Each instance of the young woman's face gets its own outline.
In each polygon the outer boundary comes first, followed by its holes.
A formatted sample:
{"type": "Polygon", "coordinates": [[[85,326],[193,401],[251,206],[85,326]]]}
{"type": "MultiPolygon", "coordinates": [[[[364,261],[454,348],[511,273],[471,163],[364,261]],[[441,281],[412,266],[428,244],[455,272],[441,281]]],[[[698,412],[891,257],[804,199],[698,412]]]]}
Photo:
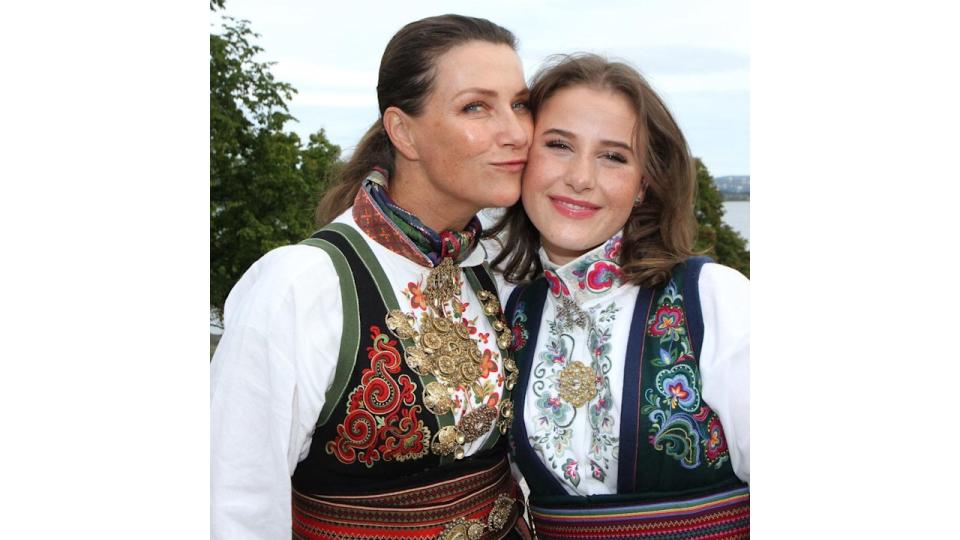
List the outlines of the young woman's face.
{"type": "Polygon", "coordinates": [[[636,116],[627,98],[618,93],[575,85],[558,91],[540,107],[527,167],[523,177],[522,200],[526,212],[540,233],[542,245],[552,261],[558,264],[564,264],[604,242],[625,225],[637,197],[641,194],[642,166],[635,151],[634,130],[636,116]]]}
{"type": "Polygon", "coordinates": [[[473,41],[452,48],[437,60],[432,91],[427,98],[421,115],[412,119],[411,130],[420,163],[430,184],[443,197],[433,197],[449,202],[451,212],[463,208],[467,215],[486,207],[507,207],[515,203],[520,196],[520,178],[526,161],[533,128],[532,117],[527,107],[528,92],[519,58],[509,46],[473,41]]]}

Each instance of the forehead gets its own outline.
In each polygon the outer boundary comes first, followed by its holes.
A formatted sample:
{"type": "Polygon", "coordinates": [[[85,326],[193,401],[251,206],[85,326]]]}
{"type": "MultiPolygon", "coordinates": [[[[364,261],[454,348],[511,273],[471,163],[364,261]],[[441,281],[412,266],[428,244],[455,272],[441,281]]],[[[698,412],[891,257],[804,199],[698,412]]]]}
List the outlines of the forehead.
{"type": "Polygon", "coordinates": [[[437,59],[434,89],[436,93],[452,95],[466,88],[484,88],[512,94],[524,90],[526,86],[523,77],[522,65],[516,52],[508,45],[477,41],[471,41],[451,48],[437,59]]]}
{"type": "Polygon", "coordinates": [[[608,139],[615,138],[627,142],[631,140],[637,119],[633,106],[626,96],[613,90],[580,85],[561,89],[548,98],[540,107],[537,113],[536,126],[538,132],[552,128],[568,130],[582,136],[590,136],[608,139]]]}

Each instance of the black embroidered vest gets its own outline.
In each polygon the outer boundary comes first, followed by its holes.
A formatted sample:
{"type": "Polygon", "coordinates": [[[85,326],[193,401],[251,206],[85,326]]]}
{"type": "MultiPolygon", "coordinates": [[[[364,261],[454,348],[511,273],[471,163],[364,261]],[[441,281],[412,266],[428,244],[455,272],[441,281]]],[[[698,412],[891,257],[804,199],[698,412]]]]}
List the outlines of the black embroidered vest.
{"type": "MultiPolygon", "coordinates": [[[[333,382],[319,416],[308,455],[298,464],[292,479],[294,489],[301,493],[318,495],[371,493],[444,480],[489,467],[505,455],[506,445],[496,428],[479,453],[457,461],[451,455],[438,455],[430,451],[431,438],[444,426],[453,424],[452,412],[437,417],[423,406],[423,388],[430,379],[429,375],[419,375],[410,369],[404,359],[409,340],[401,340],[387,329],[385,319],[388,311],[398,308],[396,297],[382,268],[361,235],[349,226],[334,223],[302,242],[326,250],[336,268],[340,285],[344,318],[338,361],[333,382]]],[[[482,288],[496,294],[495,282],[481,265],[463,270],[475,290],[482,288]]],[[[508,399],[510,394],[505,387],[503,398],[508,399]]]]}

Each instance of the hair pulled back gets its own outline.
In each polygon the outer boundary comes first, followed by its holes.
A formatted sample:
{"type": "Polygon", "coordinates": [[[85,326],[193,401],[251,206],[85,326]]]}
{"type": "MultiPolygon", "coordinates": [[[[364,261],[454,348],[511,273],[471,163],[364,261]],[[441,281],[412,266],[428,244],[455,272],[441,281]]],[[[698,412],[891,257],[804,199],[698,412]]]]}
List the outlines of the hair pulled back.
{"type": "Polygon", "coordinates": [[[421,19],[408,24],[395,34],[387,44],[380,62],[377,91],[380,118],[373,124],[359,142],[351,157],[340,172],[338,180],[327,190],[316,211],[317,225],[325,225],[351,206],[362,181],[374,167],[381,167],[392,176],[394,172],[394,149],[382,123],[383,114],[388,107],[394,106],[413,116],[421,115],[425,101],[433,87],[437,60],[453,47],[472,41],[509,45],[515,51],[517,44],[515,36],[508,30],[485,19],[450,14],[421,19]]]}

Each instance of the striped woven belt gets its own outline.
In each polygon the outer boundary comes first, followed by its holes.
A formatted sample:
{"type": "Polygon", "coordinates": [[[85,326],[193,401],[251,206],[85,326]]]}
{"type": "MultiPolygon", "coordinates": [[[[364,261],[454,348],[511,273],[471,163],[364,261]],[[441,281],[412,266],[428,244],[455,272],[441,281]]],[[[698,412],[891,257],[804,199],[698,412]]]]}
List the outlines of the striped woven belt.
{"type": "Polygon", "coordinates": [[[519,490],[505,459],[488,469],[453,479],[418,487],[373,495],[351,496],[312,496],[293,491],[293,538],[306,540],[323,539],[363,540],[382,539],[449,539],[490,540],[502,538],[510,531],[521,512],[518,504],[519,490]]]}
{"type": "Polygon", "coordinates": [[[565,507],[543,507],[530,503],[530,514],[537,537],[542,540],[557,539],[624,539],[629,538],[658,539],[732,539],[749,537],[749,487],[743,487],[700,497],[656,503],[605,505],[601,506],[588,504],[565,507]]]}

